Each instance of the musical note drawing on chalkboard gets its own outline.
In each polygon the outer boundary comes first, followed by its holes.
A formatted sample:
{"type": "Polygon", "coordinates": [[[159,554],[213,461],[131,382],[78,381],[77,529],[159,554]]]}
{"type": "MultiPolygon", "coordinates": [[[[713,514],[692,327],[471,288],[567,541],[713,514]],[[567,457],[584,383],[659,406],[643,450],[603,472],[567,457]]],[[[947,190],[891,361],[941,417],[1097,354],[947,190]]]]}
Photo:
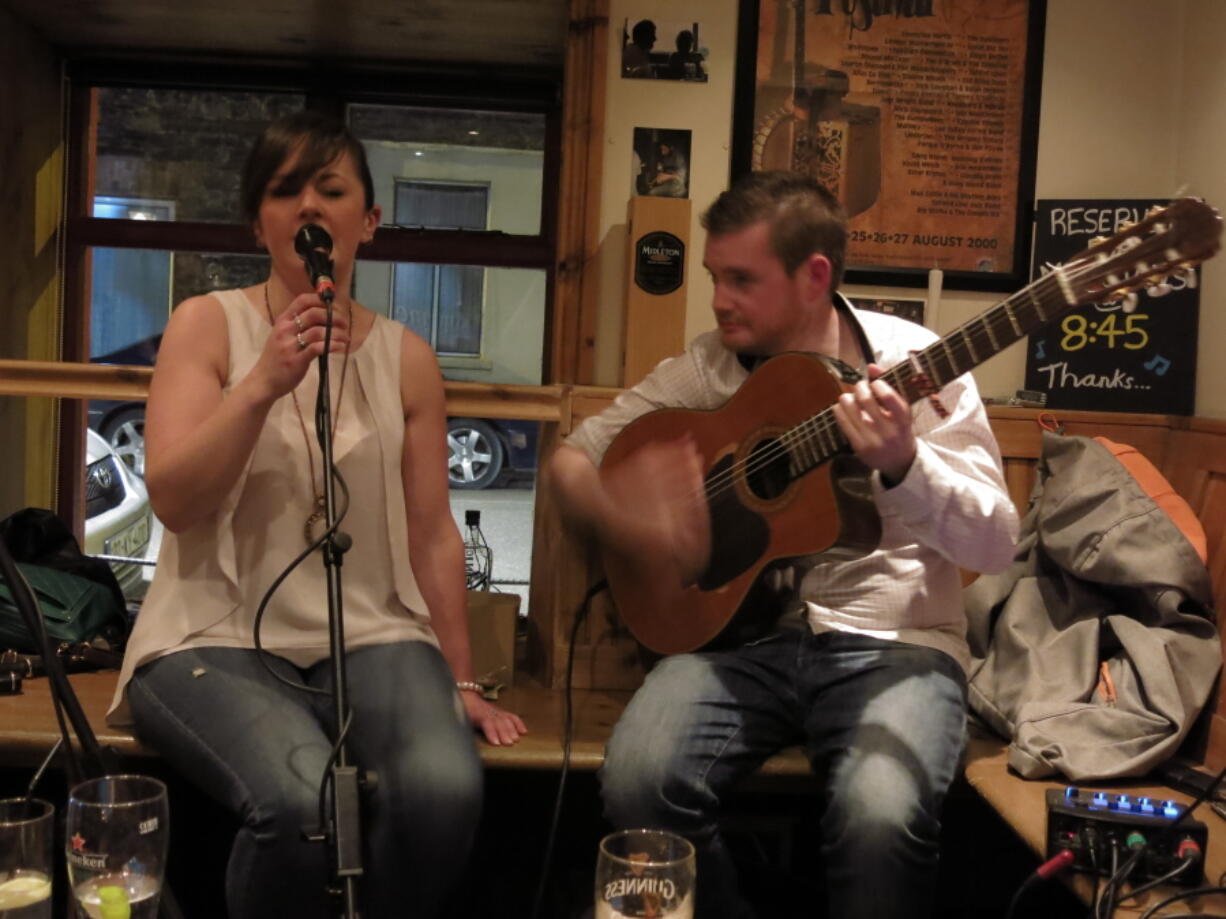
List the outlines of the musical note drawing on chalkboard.
{"type": "Polygon", "coordinates": [[[1152,359],[1143,365],[1145,369],[1153,371],[1157,376],[1163,376],[1171,366],[1171,362],[1160,355],[1155,354],[1152,359]]]}
{"type": "Polygon", "coordinates": [[[1035,358],[1038,360],[1042,360],[1046,359],[1045,348],[1046,340],[1040,340],[1035,343],[1035,358]]]}

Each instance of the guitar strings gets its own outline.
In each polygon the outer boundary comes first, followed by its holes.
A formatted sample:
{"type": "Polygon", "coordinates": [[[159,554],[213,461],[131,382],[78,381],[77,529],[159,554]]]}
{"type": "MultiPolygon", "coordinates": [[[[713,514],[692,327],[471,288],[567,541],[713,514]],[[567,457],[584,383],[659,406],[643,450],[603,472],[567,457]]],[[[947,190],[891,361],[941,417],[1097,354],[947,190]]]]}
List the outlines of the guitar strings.
{"type": "MultiPolygon", "coordinates": [[[[792,457],[791,447],[818,441],[817,453],[821,458],[812,468],[831,458],[848,446],[830,406],[783,432],[770,446],[752,453],[745,459],[736,462],[683,497],[683,502],[692,503],[717,497],[735,486],[737,479],[751,476],[786,456],[792,457]],[[835,445],[835,450],[827,451],[824,439],[828,439],[835,445]]],[[[1060,293],[1060,285],[1055,273],[1049,273],[996,305],[983,314],[951,332],[944,340],[952,339],[959,334],[969,339],[972,352],[976,345],[984,346],[984,350],[995,350],[991,334],[987,331],[989,323],[999,311],[1006,308],[1025,292],[1046,293],[1060,293]]],[[[1064,273],[1069,280],[1079,280],[1082,276],[1094,273],[1099,267],[1093,263],[1077,262],[1064,266],[1064,273]]],[[[895,382],[905,387],[912,377],[913,369],[904,362],[888,369],[882,377],[896,377],[895,382]]]]}

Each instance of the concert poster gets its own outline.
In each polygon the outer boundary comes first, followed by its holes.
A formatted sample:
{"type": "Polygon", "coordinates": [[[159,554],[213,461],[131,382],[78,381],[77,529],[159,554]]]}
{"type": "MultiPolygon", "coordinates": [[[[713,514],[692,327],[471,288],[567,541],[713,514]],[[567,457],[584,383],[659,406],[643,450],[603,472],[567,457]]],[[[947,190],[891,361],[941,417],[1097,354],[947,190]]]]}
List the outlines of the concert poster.
{"type": "Polygon", "coordinates": [[[788,169],[813,175],[838,197],[849,215],[848,281],[923,286],[929,269],[941,268],[948,287],[1010,291],[1024,283],[1031,224],[1044,1],[1028,0],[742,0],[733,171],[788,169]]]}

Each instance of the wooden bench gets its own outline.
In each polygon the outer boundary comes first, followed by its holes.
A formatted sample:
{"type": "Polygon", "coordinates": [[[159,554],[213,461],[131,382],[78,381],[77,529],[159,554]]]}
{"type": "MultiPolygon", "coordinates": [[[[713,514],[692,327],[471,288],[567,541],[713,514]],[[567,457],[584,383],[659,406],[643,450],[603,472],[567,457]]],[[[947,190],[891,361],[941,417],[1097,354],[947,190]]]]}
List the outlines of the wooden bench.
{"type": "MultiPolygon", "coordinates": [[[[520,674],[501,701],[526,719],[532,732],[512,747],[495,747],[478,740],[482,760],[489,769],[556,771],[562,764],[563,691],[559,674],[564,672],[570,622],[565,613],[587,585],[595,561],[583,555],[572,565],[559,565],[561,535],[545,496],[538,498],[536,555],[550,557],[549,570],[534,569],[534,588],[539,574],[564,587],[540,622],[534,605],[536,666],[520,674]]],[[[1215,597],[1226,596],[1226,421],[1161,416],[1060,412],[1067,433],[1105,436],[1135,446],[1160,469],[1197,512],[1207,532],[1215,597]]],[[[578,642],[571,767],[581,771],[595,771],[602,761],[605,741],[643,671],[633,647],[615,625],[615,614],[598,603],[578,642]]],[[[1008,772],[1005,741],[989,736],[974,736],[966,754],[965,781],[1040,858],[1045,845],[1045,790],[1061,783],[1024,780],[1008,772]]],[[[39,763],[58,736],[45,680],[29,680],[23,695],[0,697],[0,763],[29,768],[39,763]]],[[[1002,452],[1009,491],[1020,509],[1026,506],[1041,445],[1034,410],[994,407],[989,412],[1002,452]]],[[[103,715],[112,695],[116,673],[78,674],[71,678],[84,709],[101,742],[134,759],[152,756],[130,733],[106,727],[103,715]]],[[[1219,691],[1193,754],[1215,771],[1226,764],[1226,694],[1219,691]]],[[[757,779],[773,787],[803,787],[809,770],[801,751],[792,748],[769,759],[757,779]]],[[[1197,814],[1211,830],[1205,872],[1212,881],[1226,870],[1226,823],[1207,809],[1197,814]]],[[[1139,783],[1114,783],[1110,787],[1188,802],[1189,797],[1165,788],[1139,783]]],[[[1087,900],[1092,889],[1088,877],[1073,878],[1074,889],[1087,900]]],[[[1138,914],[1140,908],[1123,907],[1118,915],[1138,914]]],[[[1226,904],[1211,904],[1203,908],[1223,910],[1226,904]]]]}

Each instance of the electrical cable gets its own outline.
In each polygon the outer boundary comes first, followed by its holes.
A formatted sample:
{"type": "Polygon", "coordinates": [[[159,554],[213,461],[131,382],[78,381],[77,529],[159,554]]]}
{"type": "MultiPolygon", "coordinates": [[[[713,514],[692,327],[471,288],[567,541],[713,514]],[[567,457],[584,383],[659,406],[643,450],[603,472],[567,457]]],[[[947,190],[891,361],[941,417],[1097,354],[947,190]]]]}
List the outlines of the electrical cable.
{"type": "MultiPolygon", "coordinates": [[[[1226,887],[1218,886],[1205,886],[1179,892],[1157,902],[1151,906],[1141,915],[1139,919],[1153,919],[1158,910],[1172,903],[1211,893],[1226,893],[1226,887]]],[[[1215,919],[1209,914],[1195,914],[1201,919],[1215,919]]],[[[1161,919],[1172,919],[1174,918],[1165,916],[1161,919]]]]}
{"type": "Polygon", "coordinates": [[[276,591],[288,576],[304,561],[337,532],[350,507],[350,494],[346,481],[335,466],[332,470],[333,478],[343,494],[344,502],[333,525],[322,532],[320,536],[294,558],[273,581],[262,597],[256,611],[253,623],[253,641],[258,659],[263,667],[276,679],[287,686],[306,693],[328,696],[332,695],[331,691],[310,686],[287,678],[274,670],[267,659],[271,654],[263,648],[260,636],[261,625],[267,607],[276,591]]]}
{"type": "MultiPolygon", "coordinates": [[[[1116,886],[1109,883],[1104,890],[1106,906],[1105,911],[1103,915],[1103,919],[1109,919],[1115,910],[1116,904],[1116,886]]],[[[1111,868],[1112,876],[1115,877],[1119,870],[1119,848],[1118,839],[1113,838],[1111,846],[1111,868]]]]}
{"type": "Polygon", "coordinates": [[[1069,849],[1065,849],[1045,862],[1020,885],[1011,900],[1005,915],[1005,919],[1011,919],[1024,893],[1040,882],[1049,878],[1067,869],[1075,860],[1075,853],[1069,849]]]}
{"type": "Polygon", "coordinates": [[[1168,881],[1185,870],[1197,860],[1200,854],[1198,849],[1197,854],[1185,857],[1177,867],[1158,877],[1150,880],[1139,886],[1131,888],[1129,892],[1118,899],[1117,903],[1121,903],[1150,890],[1168,881]]]}
{"type": "Polygon", "coordinates": [[[593,598],[608,587],[608,581],[603,579],[587,590],[578,608],[571,629],[567,660],[565,681],[562,750],[562,765],[539,879],[530,915],[531,919],[538,919],[543,902],[545,889],[551,872],[553,855],[570,762],[573,728],[573,710],[572,697],[575,648],[579,628],[588,615],[593,598]]]}

